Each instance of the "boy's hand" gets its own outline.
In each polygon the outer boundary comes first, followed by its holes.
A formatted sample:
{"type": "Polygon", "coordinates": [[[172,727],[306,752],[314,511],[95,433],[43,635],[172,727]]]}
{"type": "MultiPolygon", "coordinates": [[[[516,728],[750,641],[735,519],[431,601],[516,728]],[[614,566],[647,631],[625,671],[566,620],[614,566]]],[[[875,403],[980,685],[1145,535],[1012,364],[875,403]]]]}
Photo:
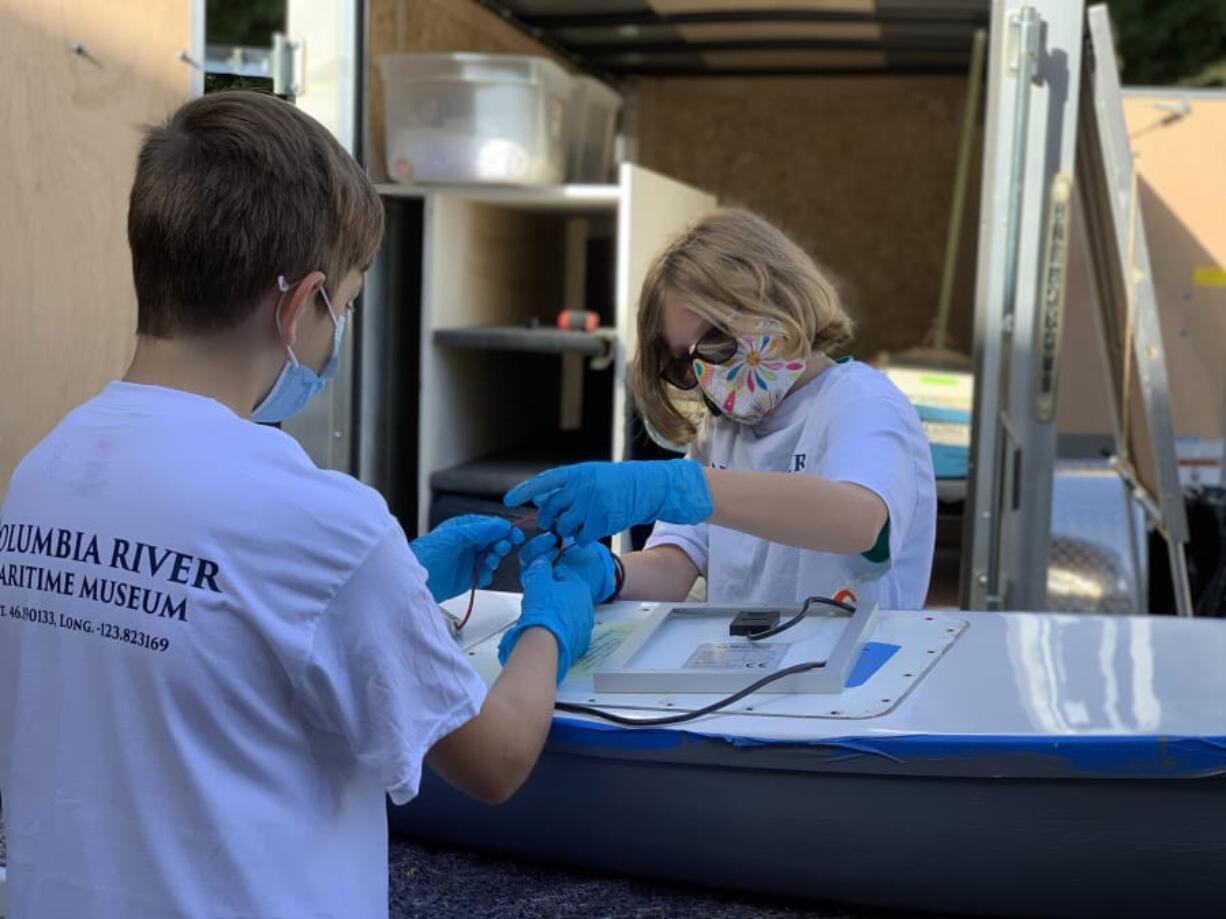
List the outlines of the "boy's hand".
{"type": "Polygon", "coordinates": [[[426,569],[428,576],[427,586],[437,603],[464,593],[472,587],[473,573],[480,558],[481,564],[476,587],[486,587],[491,583],[494,572],[516,544],[523,543],[523,533],[509,522],[497,517],[468,515],[447,520],[429,533],[411,542],[410,547],[420,564],[426,569]]]}
{"type": "MultiPolygon", "coordinates": [[[[602,543],[594,543],[588,546],[568,545],[554,563],[556,567],[564,568],[578,575],[589,587],[594,605],[604,602],[613,595],[616,587],[615,567],[612,555],[602,543]]],[[[520,552],[521,567],[527,568],[540,557],[552,559],[557,552],[557,539],[551,534],[542,534],[529,541],[520,552]]]]}
{"type": "Polygon", "coordinates": [[[561,683],[572,664],[587,652],[594,620],[591,590],[579,575],[562,565],[552,566],[547,556],[539,556],[522,570],[521,576],[524,592],[520,618],[503,636],[499,645],[499,661],[505,666],[517,642],[524,631],[536,627],[549,631],[558,643],[557,683],[561,683]]]}

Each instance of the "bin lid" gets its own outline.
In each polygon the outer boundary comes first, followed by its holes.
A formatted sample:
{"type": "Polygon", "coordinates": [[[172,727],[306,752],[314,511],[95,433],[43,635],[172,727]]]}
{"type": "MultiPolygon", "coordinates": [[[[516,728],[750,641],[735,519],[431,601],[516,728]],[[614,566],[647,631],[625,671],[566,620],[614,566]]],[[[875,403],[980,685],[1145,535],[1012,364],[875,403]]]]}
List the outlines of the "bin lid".
{"type": "Polygon", "coordinates": [[[548,59],[541,56],[458,52],[454,53],[398,53],[382,55],[377,59],[384,79],[404,79],[418,81],[447,81],[536,84],[549,81],[559,83],[570,81],[565,69],[548,59]]]}

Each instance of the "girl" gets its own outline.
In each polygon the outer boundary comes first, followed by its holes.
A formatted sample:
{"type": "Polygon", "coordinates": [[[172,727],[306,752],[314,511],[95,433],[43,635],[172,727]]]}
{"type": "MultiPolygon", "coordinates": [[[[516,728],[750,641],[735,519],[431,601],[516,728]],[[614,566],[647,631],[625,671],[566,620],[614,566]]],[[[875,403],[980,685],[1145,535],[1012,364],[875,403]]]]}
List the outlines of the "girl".
{"type": "MultiPolygon", "coordinates": [[[[547,471],[514,488],[505,499],[513,506],[532,501],[539,505],[538,526],[576,541],[563,560],[585,573],[595,599],[684,600],[700,574],[707,578],[710,603],[796,603],[812,595],[835,596],[846,589],[860,602],[876,602],[887,609],[920,609],[926,598],[935,538],[935,481],[928,444],[913,406],[883,375],[860,363],[826,356],[850,340],[853,327],[832,285],[798,246],[763,219],[742,210],[726,210],[709,215],[673,241],[657,258],[644,282],[638,317],[639,350],[630,370],[636,402],[652,436],[689,448],[687,460],[581,464],[547,471]],[[616,559],[595,540],[651,520],[658,521],[644,550],[616,559]],[[686,396],[699,396],[708,416],[696,425],[682,409],[686,396]]],[[[549,547],[548,537],[526,549],[528,559],[549,547]]]]}

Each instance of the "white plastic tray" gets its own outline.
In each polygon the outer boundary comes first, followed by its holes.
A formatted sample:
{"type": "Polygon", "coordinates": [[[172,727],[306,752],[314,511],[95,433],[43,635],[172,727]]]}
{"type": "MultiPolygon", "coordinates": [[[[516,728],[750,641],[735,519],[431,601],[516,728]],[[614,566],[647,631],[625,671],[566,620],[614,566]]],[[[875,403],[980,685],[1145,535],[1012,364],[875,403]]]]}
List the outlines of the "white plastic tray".
{"type": "Polygon", "coordinates": [[[662,692],[735,693],[774,673],[807,662],[821,663],[821,667],[784,677],[769,685],[772,692],[841,693],[852,667],[857,661],[877,616],[877,607],[863,607],[852,615],[819,606],[812,606],[807,617],[780,635],[759,641],[729,634],[729,624],[740,611],[777,610],[783,622],[800,612],[800,606],[723,606],[700,604],[660,604],[592,676],[596,691],[610,693],[657,693],[662,692]]]}

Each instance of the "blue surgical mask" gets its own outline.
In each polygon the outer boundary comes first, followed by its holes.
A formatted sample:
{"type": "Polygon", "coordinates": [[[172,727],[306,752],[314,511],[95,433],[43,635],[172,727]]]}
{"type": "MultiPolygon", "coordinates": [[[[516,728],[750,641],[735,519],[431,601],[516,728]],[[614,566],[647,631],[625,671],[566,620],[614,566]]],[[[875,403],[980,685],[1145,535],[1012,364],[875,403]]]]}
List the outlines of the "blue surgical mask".
{"type": "MultiPolygon", "coordinates": [[[[299,361],[291,348],[287,345],[288,358],[270,392],[253,411],[251,420],[264,423],[279,422],[294,416],[304,408],[310,400],[324,388],[327,382],[335,376],[339,363],[340,352],[346,317],[343,313],[338,317],[334,311],[326,291],[321,287],[320,291],[334,325],[332,350],[321,372],[317,373],[299,361]]],[[[283,297],[290,287],[283,276],[278,276],[277,283],[283,297]]],[[[278,331],[280,331],[279,303],[275,315],[278,331]]]]}

